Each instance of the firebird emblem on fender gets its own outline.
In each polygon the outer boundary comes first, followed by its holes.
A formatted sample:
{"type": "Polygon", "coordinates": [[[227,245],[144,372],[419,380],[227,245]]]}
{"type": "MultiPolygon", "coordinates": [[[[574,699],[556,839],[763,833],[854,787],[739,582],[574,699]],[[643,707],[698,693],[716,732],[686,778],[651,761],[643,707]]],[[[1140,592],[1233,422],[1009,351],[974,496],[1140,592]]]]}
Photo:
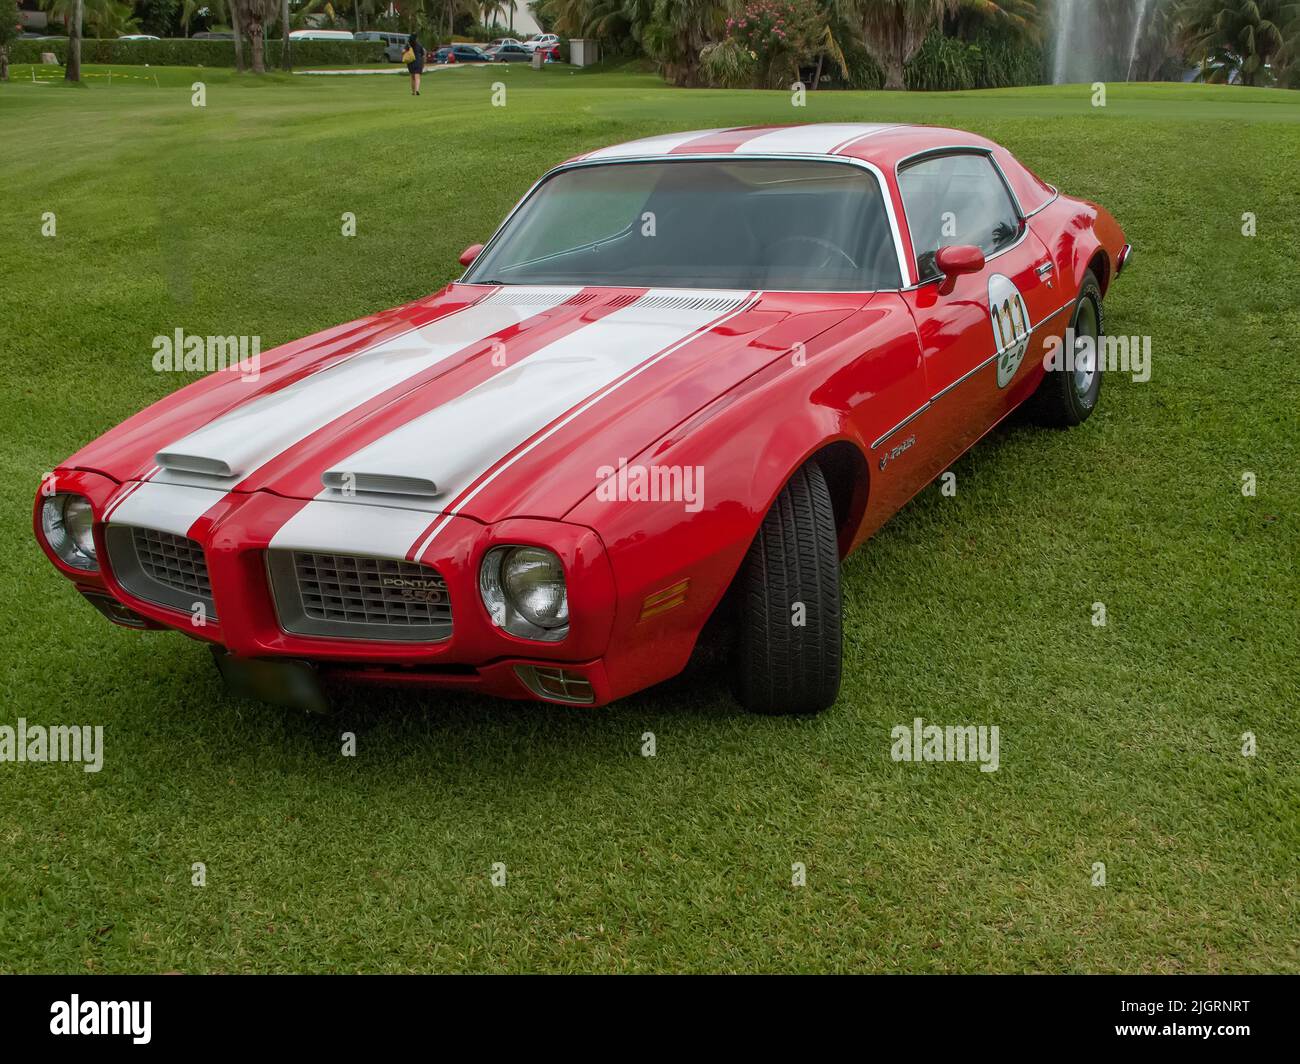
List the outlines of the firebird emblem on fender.
{"type": "Polygon", "coordinates": [[[881,472],[885,470],[889,463],[899,457],[914,446],[916,442],[916,438],[914,434],[881,456],[878,467],[881,472]]]}
{"type": "Polygon", "coordinates": [[[1010,278],[995,273],[989,280],[989,298],[990,314],[997,354],[997,383],[999,389],[1005,388],[1015,376],[1028,349],[1031,328],[1029,322],[1028,310],[1022,295],[1010,278]]]}

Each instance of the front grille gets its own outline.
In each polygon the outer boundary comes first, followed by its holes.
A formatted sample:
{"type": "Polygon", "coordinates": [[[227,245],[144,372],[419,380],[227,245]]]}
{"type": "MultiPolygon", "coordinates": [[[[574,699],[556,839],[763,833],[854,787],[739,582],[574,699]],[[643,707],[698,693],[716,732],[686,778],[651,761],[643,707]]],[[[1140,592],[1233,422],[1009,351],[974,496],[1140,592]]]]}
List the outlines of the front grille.
{"type": "Polygon", "coordinates": [[[211,599],[211,589],[205,557],[198,543],[187,538],[150,529],[134,528],[133,532],[134,544],[141,569],[154,581],[197,599],[211,599]]]}
{"type": "Polygon", "coordinates": [[[143,527],[109,525],[106,534],[110,562],[115,576],[125,589],[141,599],[192,613],[196,604],[202,604],[208,620],[216,620],[216,615],[205,555],[200,544],[186,537],[143,527]]]}
{"type": "Polygon", "coordinates": [[[397,641],[439,641],[450,637],[452,623],[450,602],[444,578],[434,569],[402,560],[301,551],[271,550],[267,556],[268,569],[281,625],[289,633],[297,634],[397,641]]]}

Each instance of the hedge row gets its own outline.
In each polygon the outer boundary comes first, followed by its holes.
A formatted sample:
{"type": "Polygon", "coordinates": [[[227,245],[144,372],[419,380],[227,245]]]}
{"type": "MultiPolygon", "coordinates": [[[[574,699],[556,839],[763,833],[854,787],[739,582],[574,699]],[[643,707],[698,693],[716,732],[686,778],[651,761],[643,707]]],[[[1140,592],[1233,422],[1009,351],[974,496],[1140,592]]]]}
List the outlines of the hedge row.
{"type": "MultiPolygon", "coordinates": [[[[1011,42],[985,37],[972,43],[933,32],[925,41],[922,47],[905,68],[905,80],[908,90],[941,91],[994,88],[1039,84],[1045,80],[1045,57],[1042,49],[1032,43],[1011,42]]],[[[849,69],[832,84],[836,87],[859,89],[881,89],[884,83],[883,73],[859,42],[850,40],[843,51],[849,69]]]]}
{"type": "Polygon", "coordinates": [[[973,43],[932,33],[905,69],[906,88],[914,90],[939,91],[997,88],[1039,84],[1044,81],[1045,59],[1042,49],[1029,43],[1012,42],[986,36],[973,43]]]}
{"type": "MultiPolygon", "coordinates": [[[[234,40],[182,39],[153,41],[124,41],[112,39],[82,39],[81,60],[85,64],[234,67],[234,40]]],[[[369,64],[384,60],[384,44],[377,41],[294,41],[291,46],[294,65],[369,64]]],[[[10,63],[40,63],[42,53],[53,52],[61,64],[66,63],[68,40],[25,40],[14,41],[10,46],[10,63]]],[[[278,65],[282,43],[274,38],[266,42],[266,60],[268,67],[278,65]]],[[[245,63],[251,62],[251,45],[246,41],[243,48],[245,63]]]]}

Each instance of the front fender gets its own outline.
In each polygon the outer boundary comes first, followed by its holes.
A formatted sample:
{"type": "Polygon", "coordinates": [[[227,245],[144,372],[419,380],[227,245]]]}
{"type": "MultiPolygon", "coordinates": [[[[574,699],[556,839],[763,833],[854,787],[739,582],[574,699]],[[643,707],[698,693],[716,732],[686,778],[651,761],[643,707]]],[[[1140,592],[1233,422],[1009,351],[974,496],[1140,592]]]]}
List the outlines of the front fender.
{"type": "Polygon", "coordinates": [[[596,529],[605,545],[617,588],[617,604],[606,661],[615,698],[678,674],[687,664],[700,632],[733,581],[766,513],[792,474],[820,449],[838,442],[866,454],[845,410],[811,401],[807,390],[796,393],[789,387],[798,374],[784,360],[748,380],[636,458],[632,468],[675,471],[681,481],[699,488],[696,499],[659,500],[629,497],[630,491],[595,491],[565,516],[567,520],[596,529]]]}

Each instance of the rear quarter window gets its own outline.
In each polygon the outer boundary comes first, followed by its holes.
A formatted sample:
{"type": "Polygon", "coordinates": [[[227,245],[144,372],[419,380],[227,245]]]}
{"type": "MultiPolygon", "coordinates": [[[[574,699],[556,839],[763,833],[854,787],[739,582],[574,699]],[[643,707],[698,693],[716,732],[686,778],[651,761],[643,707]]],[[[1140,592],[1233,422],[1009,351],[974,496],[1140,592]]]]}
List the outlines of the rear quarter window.
{"type": "Polygon", "coordinates": [[[1000,148],[993,152],[1025,215],[1031,214],[1047,204],[1056,194],[1055,189],[1022,164],[1010,152],[1000,148]]]}

